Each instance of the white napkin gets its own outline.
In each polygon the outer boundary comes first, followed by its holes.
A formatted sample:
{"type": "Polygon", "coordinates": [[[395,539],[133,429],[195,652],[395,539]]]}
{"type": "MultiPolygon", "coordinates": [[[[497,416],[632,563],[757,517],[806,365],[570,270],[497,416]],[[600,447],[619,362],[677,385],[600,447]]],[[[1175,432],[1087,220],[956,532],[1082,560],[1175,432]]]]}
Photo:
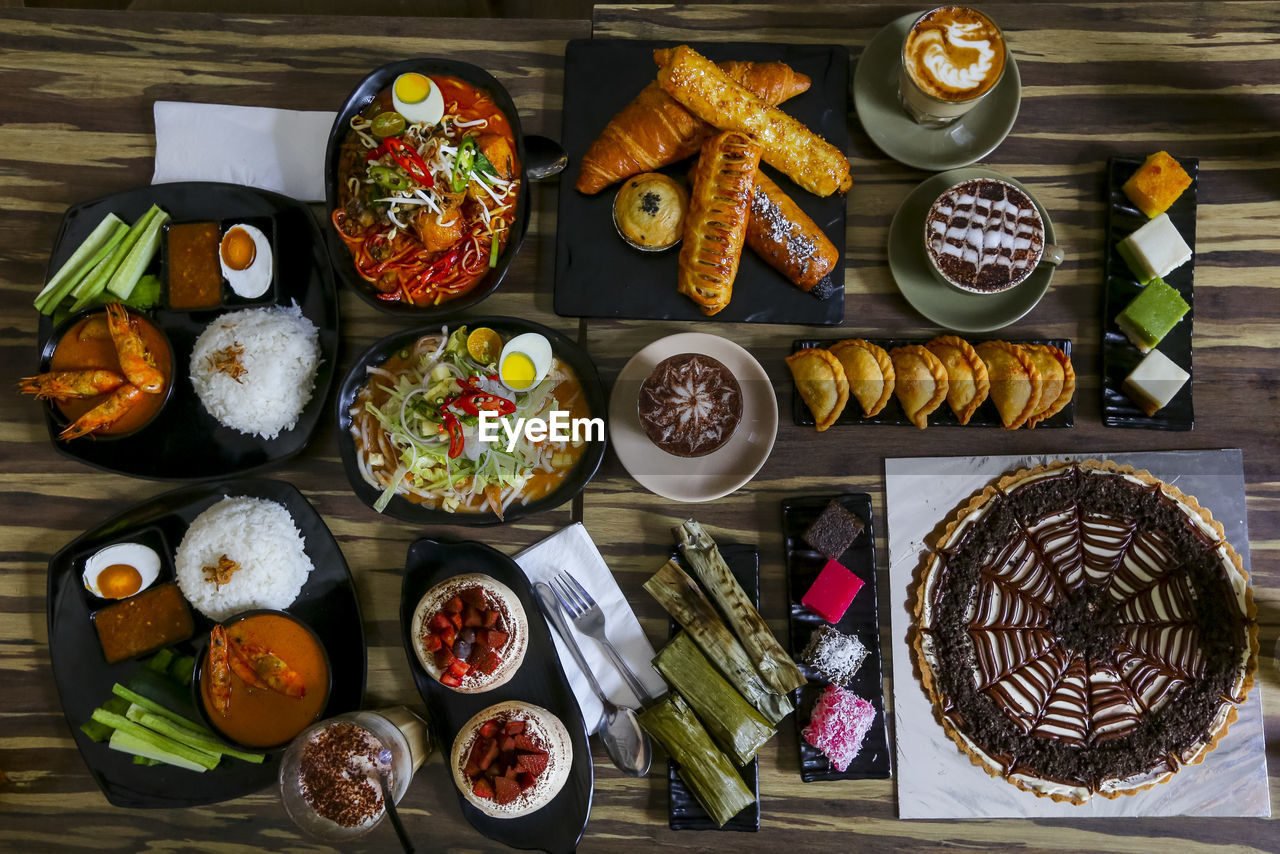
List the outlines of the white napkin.
{"type": "Polygon", "coordinates": [[[156,148],[153,184],[186,181],[214,181],[244,185],[273,191],[304,201],[323,201],[326,142],[336,114],[226,105],[159,101],[154,104],[156,148]]]}
{"type": "MultiPolygon", "coordinates": [[[[559,571],[568,571],[604,610],[607,635],[624,660],[653,697],[666,692],[666,684],[650,663],[655,654],[635,615],[583,524],[577,523],[562,530],[516,555],[514,559],[533,583],[540,581],[548,583],[559,571]]],[[[615,704],[638,707],[640,698],[635,698],[603,651],[598,642],[574,629],[570,629],[600,686],[615,704]]],[[[560,636],[552,626],[552,633],[562,665],[577,699],[589,731],[594,733],[603,719],[603,708],[560,636]]]]}

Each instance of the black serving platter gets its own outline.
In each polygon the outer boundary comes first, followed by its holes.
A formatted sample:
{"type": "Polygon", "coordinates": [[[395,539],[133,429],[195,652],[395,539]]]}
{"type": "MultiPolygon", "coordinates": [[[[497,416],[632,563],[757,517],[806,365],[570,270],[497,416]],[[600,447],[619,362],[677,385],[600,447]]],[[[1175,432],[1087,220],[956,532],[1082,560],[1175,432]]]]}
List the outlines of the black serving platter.
{"type": "Polygon", "coordinates": [[[338,110],[328,139],[325,164],[326,213],[323,231],[333,265],[340,279],[368,304],[382,311],[407,318],[442,320],[474,306],[498,288],[519,249],[528,228],[530,214],[529,183],[553,176],[564,168],[564,153],[558,144],[544,137],[524,134],[517,109],[509,93],[495,77],[477,66],[456,60],[424,57],[395,62],[374,69],[357,84],[338,110]],[[489,94],[508,119],[514,135],[523,184],[518,194],[513,232],[493,268],[467,292],[438,306],[416,306],[380,298],[376,289],[356,272],[349,250],[336,233],[330,218],[337,205],[338,169],[341,144],[348,130],[351,118],[367,106],[400,75],[408,72],[456,77],[489,94]]]}
{"type": "MultiPolygon", "coordinates": [[[[562,141],[571,163],[559,195],[556,246],[555,311],[564,316],[835,325],[844,322],[844,287],[824,301],[801,291],[747,248],[743,251],[730,305],[709,319],[677,289],[678,247],[664,252],[645,253],[632,248],[616,233],[611,210],[619,183],[589,197],[568,184],[577,177],[583,155],[610,120],[656,77],[653,49],[680,44],[662,41],[586,39],[569,41],[566,51],[562,141]]],[[[692,46],[712,60],[782,61],[811,78],[811,89],[779,106],[842,151],[848,151],[849,51],[844,46],[746,43],[696,43],[692,46]]],[[[802,189],[767,165],[764,169],[814,221],[841,252],[831,278],[838,286],[844,283],[846,198],[839,193],[823,199],[802,189]]],[[[660,170],[684,183],[690,162],[684,161],[660,170]]]]}
{"type": "Polygon", "coordinates": [[[574,851],[588,822],[594,785],[592,759],[581,711],[561,666],[551,635],[526,575],[511,558],[486,545],[471,541],[449,543],[423,538],[410,545],[404,571],[400,612],[401,631],[409,666],[419,693],[428,707],[430,724],[445,761],[441,766],[450,788],[456,790],[448,757],[461,727],[478,713],[492,705],[507,701],[527,702],[548,709],[560,719],[570,734],[573,752],[571,773],[559,793],[541,809],[523,817],[500,819],[491,817],[473,807],[459,791],[457,795],[462,814],[484,836],[515,848],[543,850],[555,854],[574,851]],[[440,684],[423,669],[415,653],[412,632],[413,615],[419,601],[432,586],[451,577],[468,573],[485,574],[510,587],[517,594],[527,616],[529,636],[525,660],[507,683],[482,693],[463,694],[440,684]]]}
{"type": "MultiPolygon", "coordinates": [[[[507,523],[559,506],[579,494],[596,473],[604,456],[606,440],[591,441],[576,466],[554,492],[528,504],[512,503],[501,520],[493,513],[450,513],[411,501],[399,495],[393,497],[383,512],[388,516],[410,523],[485,526],[507,523]]],[[[381,365],[394,353],[426,335],[439,334],[441,326],[431,325],[392,334],[376,342],[361,355],[343,380],[338,392],[336,409],[339,450],[350,486],[363,503],[373,509],[381,492],[362,478],[356,459],[357,449],[351,431],[351,406],[358,392],[368,381],[367,368],[381,365]]],[[[592,417],[606,418],[607,409],[604,389],[591,356],[566,336],[538,323],[511,317],[486,316],[466,319],[468,330],[488,326],[506,337],[533,331],[544,335],[551,342],[553,353],[571,367],[581,383],[592,417]]]]}
{"type": "MultiPolygon", "coordinates": [[[[843,412],[835,422],[835,426],[862,424],[901,426],[916,426],[906,416],[895,393],[877,416],[863,418],[861,405],[851,396],[843,412]]],[[[928,417],[928,426],[973,427],[1002,427],[1002,422],[993,402],[988,398],[972,415],[967,425],[961,425],[946,401],[928,417]]],[[[1073,428],[1077,396],[1073,396],[1065,407],[1054,416],[1037,425],[1036,429],[1047,428],[1073,428]]],[[[816,420],[793,385],[792,395],[793,423],[802,426],[813,426],[816,420]]],[[[1058,348],[1070,358],[1072,354],[1072,342],[1068,339],[1045,338],[1011,341],[1017,344],[1047,344],[1058,348]]],[[[929,339],[896,339],[867,339],[888,351],[894,347],[926,344],[929,339]]],[[[808,348],[826,348],[836,343],[837,339],[818,340],[814,339],[800,339],[793,341],[791,353],[808,348]]],[[[966,339],[973,346],[987,339],[966,339]]]]}
{"type": "MultiPolygon", "coordinates": [[[[679,763],[668,759],[669,804],[668,823],[670,830],[716,830],[750,832],[759,832],[761,817],[758,758],[754,758],[739,770],[744,781],[755,797],[755,801],[721,827],[710,817],[679,775],[679,763]]],[[[736,579],[758,608],[759,602],[758,551],[754,546],[743,544],[725,544],[719,547],[721,554],[736,579]]],[[[669,635],[673,637],[680,629],[679,624],[672,619],[669,624],[669,635]]],[[[678,549],[672,555],[689,571],[678,549]]]]}
{"type": "MultiPolygon", "coordinates": [[[[242,474],[291,458],[306,446],[324,408],[337,359],[339,328],[337,299],[324,248],[313,216],[305,205],[275,193],[228,184],[189,182],[140,187],[71,206],[65,214],[50,257],[48,277],[55,272],[109,211],[132,223],[154,203],[166,210],[174,221],[273,222],[275,275],[271,291],[276,305],[296,303],[318,331],[321,357],[311,398],[294,427],[272,440],[246,435],[222,425],[203,408],[190,381],[189,360],[196,337],[225,310],[247,307],[229,302],[223,310],[174,310],[161,306],[147,314],[168,337],[174,356],[173,393],[161,411],[142,430],[110,441],[96,441],[90,437],[64,442],[56,438],[66,422],[52,404],[45,403],[45,420],[53,447],[61,454],[100,469],[153,480],[188,481],[242,474]]],[[[45,371],[58,340],[51,317],[41,315],[38,329],[39,371],[45,371]]],[[[159,254],[148,271],[162,273],[159,254]]]]}
{"type": "MultiPolygon", "coordinates": [[[[1102,368],[1102,418],[1104,426],[1112,427],[1185,431],[1194,429],[1193,382],[1193,326],[1195,309],[1193,297],[1195,256],[1163,279],[1179,293],[1191,309],[1156,347],[1191,375],[1170,403],[1150,417],[1123,390],[1123,381],[1144,357],[1116,325],[1115,318],[1143,289],[1116,248],[1119,242],[1150,221],[1124,194],[1122,186],[1142,164],[1146,158],[1117,156],[1109,159],[1107,173],[1108,214],[1107,245],[1104,264],[1105,280],[1102,308],[1103,339],[1101,348],[1102,368]]],[[[1195,251],[1198,178],[1198,158],[1177,158],[1193,181],[1167,211],[1168,216],[1188,245],[1195,251]]]]}
{"type": "MultiPolygon", "coordinates": [[[[318,513],[295,487],[283,481],[252,479],[220,481],[173,490],[125,511],[75,539],[53,556],[49,563],[47,616],[53,674],[66,720],[89,771],[111,805],[133,808],[183,808],[220,802],[250,794],[277,784],[281,752],[271,752],[260,766],[225,757],[217,769],[196,773],[163,765],[148,767],[133,765],[131,757],[90,740],[78,729],[109,696],[114,682],[128,682],[141,665],[137,660],[106,664],[90,614],[107,604],[84,589],[80,577],[85,560],[100,548],[118,541],[140,540],[158,549],[163,564],[157,584],[174,579],[173,554],[194,517],[227,496],[250,496],[284,504],[304,537],[306,552],[315,567],[296,600],[285,610],[312,629],[322,642],[330,663],[332,688],[323,717],[355,710],[361,706],[366,676],[366,650],[359,603],[343,553],[318,513]]],[[[177,646],[177,650],[199,657],[213,622],[193,609],[197,633],[193,639],[177,646]]],[[[186,713],[198,721],[195,708],[186,713]]]]}
{"type": "Polygon", "coordinates": [[[858,754],[845,772],[834,771],[825,755],[798,736],[802,780],[888,779],[892,772],[885,717],[872,506],[871,497],[863,492],[833,496],[808,496],[782,500],[784,550],[790,600],[789,627],[792,653],[810,682],[794,692],[797,732],[808,726],[816,700],[829,683],[798,659],[814,630],[829,623],[799,603],[828,558],[811,548],[801,537],[825,507],[834,499],[865,522],[863,530],[839,561],[864,581],[864,587],[858,592],[842,620],[833,627],[846,634],[855,634],[869,652],[848,690],[872,703],[877,713],[858,754]]]}

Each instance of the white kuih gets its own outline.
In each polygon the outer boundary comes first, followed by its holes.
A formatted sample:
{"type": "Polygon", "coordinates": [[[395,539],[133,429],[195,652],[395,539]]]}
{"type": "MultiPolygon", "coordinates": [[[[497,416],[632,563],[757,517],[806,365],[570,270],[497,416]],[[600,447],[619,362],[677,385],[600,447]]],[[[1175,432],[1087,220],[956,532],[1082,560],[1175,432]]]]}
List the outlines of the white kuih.
{"type": "Polygon", "coordinates": [[[175,556],[177,581],[184,596],[198,610],[213,620],[221,620],[243,611],[257,609],[284,609],[293,603],[314,567],[305,550],[305,542],[290,513],[283,505],[267,500],[241,496],[225,498],[200,514],[188,528],[175,556]],[[223,555],[240,565],[225,584],[219,585],[205,571],[205,567],[215,567],[223,555]]]}
{"type": "Polygon", "coordinates": [[[192,384],[205,409],[223,425],[243,433],[274,439],[283,431],[292,429],[312,395],[320,354],[317,329],[296,305],[243,310],[216,317],[195,341],[190,364],[192,384]],[[226,366],[237,364],[244,370],[228,370],[226,366]]]}

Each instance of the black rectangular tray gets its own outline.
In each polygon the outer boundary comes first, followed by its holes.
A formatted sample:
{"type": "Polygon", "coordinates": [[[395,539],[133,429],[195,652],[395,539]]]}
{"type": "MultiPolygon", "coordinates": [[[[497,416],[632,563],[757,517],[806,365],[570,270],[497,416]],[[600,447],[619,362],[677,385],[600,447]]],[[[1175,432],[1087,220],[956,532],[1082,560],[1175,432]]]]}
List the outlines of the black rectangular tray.
{"type": "MultiPolygon", "coordinates": [[[[627,245],[616,232],[611,211],[619,183],[590,196],[573,189],[584,154],[606,126],[657,75],[652,50],[680,43],[662,41],[583,39],[568,42],[565,58],[565,83],[561,142],[571,161],[561,179],[556,230],[555,313],[565,316],[640,319],[835,325],[844,322],[844,292],[846,196],[838,193],[823,199],[804,190],[768,166],[764,169],[814,221],[840,251],[840,258],[830,275],[838,291],[825,301],[799,290],[747,248],[743,251],[730,305],[710,318],[676,288],[678,248],[646,254],[627,245]]],[[[779,106],[792,115],[843,152],[848,152],[849,51],[845,46],[747,43],[696,43],[692,46],[713,60],[782,61],[811,78],[811,89],[779,106]]],[[[685,160],[660,170],[684,184],[690,162],[685,160]]]]}
{"type": "Polygon", "coordinates": [[[864,521],[865,527],[839,561],[865,582],[841,620],[833,627],[846,634],[855,634],[868,650],[868,655],[848,689],[873,704],[877,714],[859,752],[845,772],[834,771],[822,752],[798,736],[802,780],[806,782],[853,779],[888,779],[892,772],[885,718],[872,503],[869,494],[855,493],[832,496],[807,496],[782,500],[783,538],[790,601],[789,630],[792,653],[810,683],[794,691],[797,734],[808,724],[818,697],[829,683],[797,659],[814,630],[828,623],[799,602],[828,558],[809,547],[801,537],[829,502],[834,500],[864,521]]]}
{"type": "MultiPolygon", "coordinates": [[[[915,426],[906,416],[895,394],[877,416],[863,418],[861,407],[856,400],[850,399],[843,412],[835,422],[835,426],[862,424],[901,426],[915,426]]],[[[929,426],[972,427],[1002,427],[1001,418],[989,398],[974,412],[967,425],[960,425],[953,411],[945,402],[929,416],[929,426]]],[[[1066,406],[1054,416],[1037,425],[1036,429],[1047,428],[1074,428],[1076,399],[1074,395],[1066,406]]],[[[793,423],[802,426],[813,426],[816,420],[793,385],[792,392],[793,423]]],[[[1071,359],[1072,343],[1070,339],[1042,338],[1038,339],[1021,339],[1010,342],[1020,344],[1046,344],[1059,348],[1071,359]]],[[[841,339],[796,339],[792,345],[792,353],[808,348],[827,348],[841,339]]],[[[893,339],[866,339],[886,350],[901,346],[926,344],[929,339],[893,339]]],[[[964,339],[975,345],[989,339],[964,339]]]]}
{"type": "MultiPolygon", "coordinates": [[[[1105,282],[1102,309],[1103,338],[1101,350],[1102,364],[1102,419],[1104,426],[1112,427],[1185,431],[1194,429],[1193,384],[1193,288],[1195,257],[1165,277],[1165,281],[1178,292],[1191,308],[1179,323],[1166,335],[1157,348],[1191,375],[1172,401],[1153,416],[1148,416],[1122,389],[1124,379],[1144,357],[1115,324],[1115,318],[1142,289],[1116,247],[1120,241],[1148,222],[1149,218],[1135,207],[1122,190],[1122,186],[1146,158],[1117,156],[1109,159],[1107,177],[1108,209],[1107,242],[1104,258],[1105,282]]],[[[1198,178],[1198,158],[1176,157],[1193,181],[1166,213],[1188,245],[1195,251],[1198,178]]]]}
{"type": "MultiPolygon", "coordinates": [[[[754,759],[739,769],[745,782],[754,795],[756,801],[720,827],[712,820],[678,774],[678,762],[668,760],[669,806],[668,823],[670,830],[717,830],[747,832],[759,831],[761,818],[758,759],[754,759]]],[[[759,603],[758,552],[754,546],[743,544],[724,544],[719,547],[722,556],[737,580],[758,607],[759,603]]],[[[670,623],[669,635],[673,637],[681,628],[673,619],[670,623]]],[[[689,571],[678,552],[673,552],[673,557],[689,571]]]]}

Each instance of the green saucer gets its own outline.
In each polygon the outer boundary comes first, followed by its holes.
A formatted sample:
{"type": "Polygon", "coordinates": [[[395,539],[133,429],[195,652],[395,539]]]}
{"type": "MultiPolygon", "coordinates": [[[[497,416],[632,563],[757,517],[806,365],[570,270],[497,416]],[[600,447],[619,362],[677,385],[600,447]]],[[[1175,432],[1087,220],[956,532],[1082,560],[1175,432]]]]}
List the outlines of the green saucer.
{"type": "Polygon", "coordinates": [[[890,157],[909,166],[928,171],[951,169],[969,165],[987,156],[1007,137],[1015,122],[1020,107],[1021,87],[1019,72],[1011,52],[1002,78],[986,98],[961,118],[943,128],[929,128],[917,124],[906,114],[898,99],[898,69],[903,41],[919,13],[913,12],[899,18],[878,32],[865,49],[857,64],[853,84],[854,105],[861,124],[875,144],[890,157]]]}
{"type": "Polygon", "coordinates": [[[925,318],[944,328],[964,333],[982,333],[997,330],[1017,321],[1033,309],[1049,288],[1054,270],[1052,265],[1043,263],[1022,283],[1004,292],[993,294],[973,294],[960,291],[941,282],[934,275],[923,244],[925,218],[932,203],[947,187],[974,178],[995,178],[1017,186],[1031,197],[1043,219],[1046,245],[1057,243],[1053,224],[1046,210],[1026,187],[1006,175],[981,167],[967,167],[934,175],[917,186],[903,201],[895,215],[889,230],[888,255],[891,273],[903,296],[925,318]]]}

